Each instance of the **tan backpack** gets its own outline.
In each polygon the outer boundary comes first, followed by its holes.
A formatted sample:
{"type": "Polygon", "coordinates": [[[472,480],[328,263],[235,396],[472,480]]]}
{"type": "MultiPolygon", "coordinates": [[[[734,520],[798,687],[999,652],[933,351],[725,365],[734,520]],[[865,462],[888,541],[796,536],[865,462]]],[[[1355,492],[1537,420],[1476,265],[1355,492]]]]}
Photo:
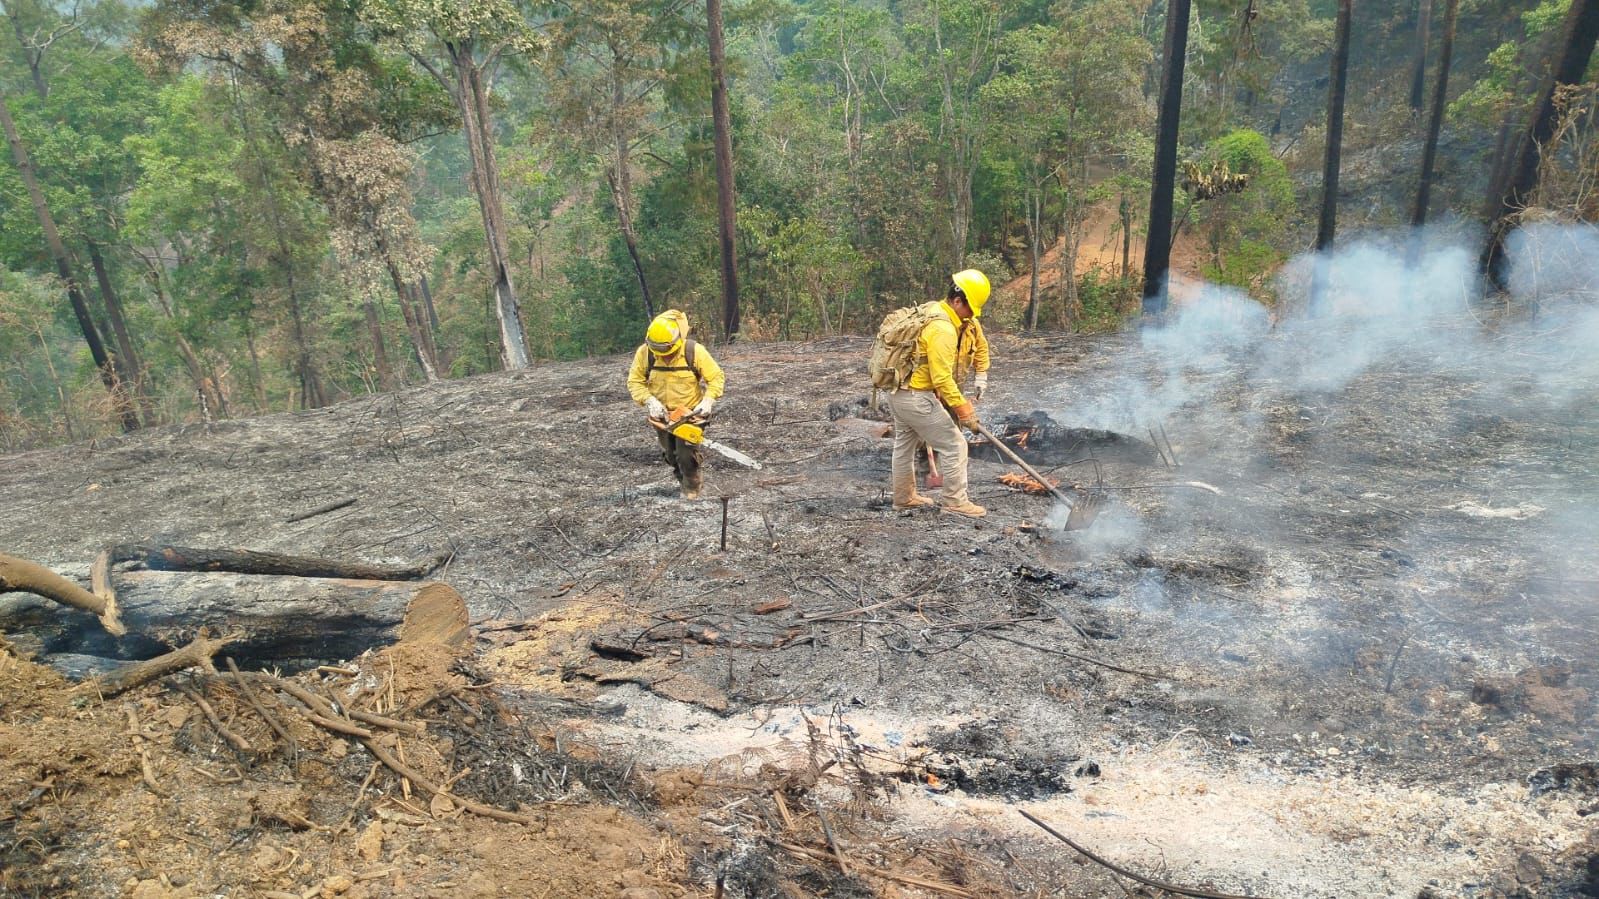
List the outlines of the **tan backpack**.
{"type": "Polygon", "coordinates": [[[916,306],[896,309],[885,317],[876,335],[868,365],[868,371],[873,387],[892,391],[904,385],[924,358],[918,354],[918,339],[924,327],[929,323],[946,316],[939,301],[934,301],[916,306]]]}

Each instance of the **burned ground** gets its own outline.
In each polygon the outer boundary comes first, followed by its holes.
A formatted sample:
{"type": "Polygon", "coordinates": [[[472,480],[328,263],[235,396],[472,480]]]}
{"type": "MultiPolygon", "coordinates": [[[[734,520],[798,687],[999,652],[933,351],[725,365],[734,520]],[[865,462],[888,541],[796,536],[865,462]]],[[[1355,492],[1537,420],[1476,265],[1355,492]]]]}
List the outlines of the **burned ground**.
{"type": "MultiPolygon", "coordinates": [[[[623,866],[633,882],[594,886],[593,896],[635,888],[711,896],[718,876],[733,895],[917,895],[920,888],[812,859],[798,872],[771,833],[825,847],[824,820],[859,868],[917,858],[916,878],[1004,895],[1105,895],[1111,881],[1014,814],[1021,804],[1109,858],[1168,880],[1263,896],[1592,896],[1596,672],[1598,433],[1592,385],[1550,382],[1536,345],[1507,347],[1524,365],[1485,368],[1458,360],[1445,340],[1353,364],[1317,382],[1281,361],[1315,357],[1317,336],[1289,329],[1263,337],[1271,357],[1215,340],[1196,363],[1173,367],[1169,345],[1136,337],[996,339],[993,387],[979,409],[991,423],[1043,411],[1059,432],[1027,450],[1068,484],[1111,487],[1101,519],[1085,533],[1052,530],[1053,501],[1001,487],[1005,464],[980,452],[973,464],[974,498],[992,511],[981,521],[889,509],[887,442],[838,413],[862,406],[864,339],[722,348],[730,389],[711,434],[767,463],[756,473],[712,461],[705,501],[682,502],[623,386],[625,359],[588,360],[434,385],[290,415],[171,429],[0,458],[0,547],[73,573],[110,543],[142,540],[388,561],[455,551],[440,577],[465,595],[478,627],[472,678],[563,741],[518,756],[518,723],[456,704],[431,727],[462,796],[536,805],[558,794],[520,795],[515,770],[583,782],[581,815],[616,809],[619,845],[654,847],[623,866]],[[356,504],[291,525],[289,516],[349,496],[356,504]],[[785,812],[738,796],[779,794],[795,803],[785,812]],[[1162,486],[1198,480],[1222,491],[1162,486]],[[1087,449],[1101,465],[1067,464],[1087,449]]],[[[465,884],[473,868],[448,814],[426,827],[446,848],[426,852],[414,827],[392,874],[358,884],[369,895],[423,895],[419,870],[465,884]]],[[[153,870],[93,826],[27,842],[34,867],[93,862],[117,885],[153,870]]],[[[348,792],[295,813],[320,825],[379,820],[356,789],[372,764],[356,747],[324,774],[348,792]]],[[[274,835],[232,833],[217,858],[185,876],[222,893],[274,835]]],[[[105,802],[153,808],[126,743],[100,766],[105,802]]],[[[481,861],[480,889],[516,890],[505,866],[481,861]]],[[[16,801],[45,776],[13,767],[3,788],[16,801]]],[[[23,703],[6,708],[8,729],[42,717],[23,703]]],[[[41,813],[30,806],[9,825],[18,833],[41,813]]],[[[1481,327],[1468,319],[1439,325],[1459,335],[1481,327]]]]}

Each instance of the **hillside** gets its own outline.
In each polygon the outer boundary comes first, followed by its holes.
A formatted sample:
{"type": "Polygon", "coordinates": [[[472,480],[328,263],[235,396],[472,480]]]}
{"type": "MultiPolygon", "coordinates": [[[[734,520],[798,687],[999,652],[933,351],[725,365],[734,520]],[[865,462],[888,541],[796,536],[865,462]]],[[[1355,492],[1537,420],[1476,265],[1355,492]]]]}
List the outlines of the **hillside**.
{"type": "MultiPolygon", "coordinates": [[[[1108,895],[1114,878],[1019,816],[1023,808],[1106,859],[1161,881],[1255,896],[1594,896],[1596,690],[1593,454],[1599,445],[1591,362],[1547,320],[1480,324],[1467,315],[1344,316],[1331,325],[1271,327],[1259,310],[1221,299],[1196,302],[1167,327],[1142,336],[996,338],[993,388],[979,410],[1057,478],[1106,489],[1106,510],[1088,532],[1053,530],[1051,502],[998,484],[1008,467],[982,453],[973,464],[974,497],[992,510],[981,522],[887,508],[888,445],[857,418],[866,340],[720,347],[730,389],[712,434],[766,463],[755,473],[712,462],[705,501],[680,501],[623,384],[624,358],[609,357],[419,387],[300,413],[184,427],[0,457],[0,547],[78,576],[105,545],[129,541],[250,548],[384,563],[454,553],[436,577],[466,597],[475,635],[466,660],[401,646],[296,676],[346,703],[411,712],[428,730],[395,741],[465,798],[537,816],[539,826],[485,820],[447,799],[430,805],[353,743],[307,726],[297,756],[242,756],[224,747],[171,677],[119,699],[68,705],[45,669],[4,656],[0,847],[14,895],[490,896],[1108,895]],[[356,503],[291,525],[286,518],[349,497],[356,503]],[[456,699],[415,710],[446,684],[456,699]],[[1222,492],[1162,486],[1196,480],[1222,492]]],[[[272,739],[222,678],[210,686],[233,726],[272,739]]]]}

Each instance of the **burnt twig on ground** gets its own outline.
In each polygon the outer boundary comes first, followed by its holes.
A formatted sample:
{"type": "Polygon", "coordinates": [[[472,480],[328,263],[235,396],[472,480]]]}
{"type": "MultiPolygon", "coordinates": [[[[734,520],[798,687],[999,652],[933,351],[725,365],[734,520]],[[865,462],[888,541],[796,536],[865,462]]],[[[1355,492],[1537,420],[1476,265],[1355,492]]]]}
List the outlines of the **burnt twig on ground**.
{"type": "Polygon", "coordinates": [[[1139,875],[1097,855],[1075,842],[1025,810],[1018,809],[1021,815],[1090,860],[1116,873],[1155,889],[1201,899],[1262,899],[1264,898],[1237,894],[1230,894],[1176,885],[1139,875]]]}
{"type": "Polygon", "coordinates": [[[188,684],[179,683],[176,688],[195,703],[215,731],[231,746],[238,752],[253,752],[253,747],[243,737],[235,733],[224,724],[215,710],[200,692],[188,684]]]}
{"type": "Polygon", "coordinates": [[[359,499],[353,497],[349,497],[286,518],[285,523],[292,524],[348,507],[355,504],[359,499]]]}
{"type": "Polygon", "coordinates": [[[1152,672],[1129,668],[1081,654],[1055,648],[1038,645],[999,634],[979,630],[978,635],[987,637],[1042,652],[1058,655],[1119,672],[1156,680],[1177,681],[1175,676],[1158,672],[1152,672]]]}
{"type": "MultiPolygon", "coordinates": [[[[961,899],[977,899],[978,894],[957,886],[921,878],[871,866],[856,864],[855,870],[868,875],[906,885],[921,888],[941,895],[957,897],[961,899]]],[[[833,856],[829,852],[782,841],[776,841],[776,845],[795,855],[819,861],[834,861],[833,856]]]]}
{"type": "Polygon", "coordinates": [[[292,758],[296,753],[295,742],[284,726],[264,706],[232,657],[225,658],[226,664],[233,676],[233,680],[239,687],[246,700],[283,742],[287,754],[292,758]]]}

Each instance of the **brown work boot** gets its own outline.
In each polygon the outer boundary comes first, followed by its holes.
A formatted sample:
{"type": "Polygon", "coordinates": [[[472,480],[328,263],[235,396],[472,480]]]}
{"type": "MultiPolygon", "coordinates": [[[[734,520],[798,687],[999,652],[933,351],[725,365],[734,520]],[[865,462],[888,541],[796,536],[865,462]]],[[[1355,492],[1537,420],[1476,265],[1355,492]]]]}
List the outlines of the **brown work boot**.
{"type": "Polygon", "coordinates": [[[930,498],[920,496],[916,491],[915,481],[912,477],[898,480],[893,484],[893,509],[898,510],[910,510],[928,507],[934,504],[930,498]]]}
{"type": "Polygon", "coordinates": [[[985,516],[987,512],[986,508],[968,501],[953,503],[941,504],[940,510],[973,518],[980,518],[985,516]]]}

